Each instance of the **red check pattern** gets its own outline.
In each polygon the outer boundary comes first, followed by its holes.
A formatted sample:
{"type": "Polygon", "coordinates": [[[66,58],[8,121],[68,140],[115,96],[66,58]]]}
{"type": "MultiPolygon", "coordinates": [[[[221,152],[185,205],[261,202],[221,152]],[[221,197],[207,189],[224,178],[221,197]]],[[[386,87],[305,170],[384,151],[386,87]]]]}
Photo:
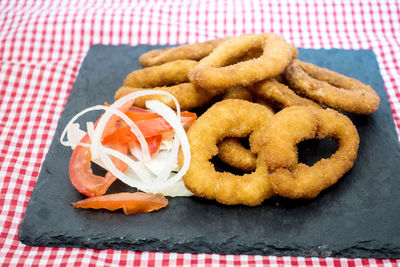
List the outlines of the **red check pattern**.
{"type": "Polygon", "coordinates": [[[0,4],[0,204],[0,262],[3,266],[36,265],[74,266],[159,265],[196,265],[200,266],[217,265],[328,266],[395,266],[400,264],[400,260],[285,257],[246,255],[186,254],[103,250],[29,247],[19,242],[17,233],[23,214],[33,190],[41,166],[80,65],[89,47],[94,44],[165,44],[192,43],[227,35],[236,35],[247,32],[276,32],[300,47],[320,48],[373,49],[376,53],[397,128],[400,129],[400,1],[377,1],[279,1],[245,0],[191,1],[155,0],[137,1],[111,0],[65,1],[27,0],[23,1],[3,0],[0,4]]]}

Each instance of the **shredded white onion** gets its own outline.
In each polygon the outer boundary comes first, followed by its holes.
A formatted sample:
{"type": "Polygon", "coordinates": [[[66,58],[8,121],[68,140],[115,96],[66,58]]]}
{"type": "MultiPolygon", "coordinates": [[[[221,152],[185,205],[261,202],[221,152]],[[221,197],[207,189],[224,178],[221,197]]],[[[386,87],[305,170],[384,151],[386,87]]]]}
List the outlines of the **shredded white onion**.
{"type": "Polygon", "coordinates": [[[60,141],[63,145],[68,146],[76,145],[77,136],[72,142],[71,133],[82,135],[82,132],[74,122],[81,116],[86,113],[95,110],[106,110],[94,128],[93,123],[87,123],[87,128],[90,141],[90,145],[79,142],[78,145],[90,147],[92,156],[94,161],[109,171],[123,182],[144,192],[158,193],[162,193],[168,196],[188,196],[193,194],[183,184],[182,177],[186,172],[189,167],[190,161],[190,148],[186,133],[181,123],[180,116],[180,107],[178,101],[170,94],[166,92],[157,90],[146,90],[129,94],[121,98],[109,107],[98,105],[84,110],[73,117],[67,125],[60,137],[60,141]],[[170,125],[175,133],[172,143],[172,147],[164,151],[162,157],[155,157],[155,161],[159,163],[160,159],[168,159],[162,163],[162,168],[155,162],[151,162],[148,145],[143,135],[135,123],[130,118],[118,109],[129,102],[133,102],[135,98],[142,96],[160,94],[166,95],[172,98],[175,104],[177,110],[176,114],[171,108],[158,101],[146,101],[147,108],[163,117],[170,125]],[[141,155],[136,154],[134,158],[104,146],[101,143],[101,139],[106,126],[114,114],[120,117],[126,124],[130,126],[132,133],[136,135],[141,147],[141,155]],[[117,158],[128,165],[128,170],[124,172],[119,171],[111,160],[110,156],[117,158]],[[180,170],[176,173],[178,153],[180,146],[183,153],[184,161],[180,170]],[[64,140],[67,133],[67,141],[64,140]],[[77,127],[81,132],[76,131],[77,127]]]}
{"type": "MultiPolygon", "coordinates": [[[[175,131],[175,137],[179,140],[182,150],[184,158],[183,164],[180,170],[171,180],[175,182],[179,181],[189,168],[191,156],[190,151],[190,147],[188,139],[185,131],[182,125],[179,116],[175,115],[174,111],[164,104],[158,101],[146,101],[146,107],[162,116],[171,126],[175,131]]],[[[174,143],[173,148],[173,153],[176,153],[176,160],[179,149],[179,144],[176,148],[174,143]]]]}
{"type": "Polygon", "coordinates": [[[71,123],[68,128],[66,128],[67,133],[66,133],[68,142],[67,140],[68,146],[70,146],[73,150],[79,144],[81,139],[85,136],[86,132],[80,129],[79,124],[77,123],[71,123]]]}
{"type": "MultiPolygon", "coordinates": [[[[149,151],[147,143],[143,135],[139,129],[136,125],[129,117],[119,110],[114,108],[101,105],[97,105],[92,107],[85,109],[77,114],[70,120],[60,136],[60,142],[65,146],[70,146],[70,140],[64,141],[67,132],[78,118],[87,113],[91,111],[105,110],[106,112],[100,119],[98,124],[96,128],[99,131],[99,125],[100,123],[104,124],[102,131],[97,133],[100,133],[100,137],[96,136],[96,132],[96,130],[93,134],[92,144],[93,146],[93,139],[98,139],[100,140],[103,131],[106,124],[113,114],[117,115],[127,123],[131,128],[132,134],[133,132],[138,139],[143,151],[145,151],[149,155],[149,151]],[[107,117],[107,119],[104,123],[104,117],[107,117]]],[[[80,141],[78,145],[88,147],[88,144],[82,143],[80,141]]]]}

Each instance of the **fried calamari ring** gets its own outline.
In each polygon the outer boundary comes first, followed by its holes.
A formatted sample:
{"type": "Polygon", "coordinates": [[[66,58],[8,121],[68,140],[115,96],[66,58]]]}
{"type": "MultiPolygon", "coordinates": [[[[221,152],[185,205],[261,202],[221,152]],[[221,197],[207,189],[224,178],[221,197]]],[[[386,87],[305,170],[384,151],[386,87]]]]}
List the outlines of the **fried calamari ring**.
{"type": "Polygon", "coordinates": [[[293,60],[285,70],[285,77],[288,81],[291,87],[299,93],[299,94],[304,95],[322,104],[335,109],[358,114],[370,114],[377,110],[380,102],[380,98],[372,88],[355,79],[351,78],[330,70],[316,66],[310,63],[303,62],[299,60],[293,60]]]}
{"type": "Polygon", "coordinates": [[[227,137],[245,137],[257,130],[259,125],[268,121],[271,116],[271,112],[261,105],[242,100],[231,99],[222,101],[216,103],[197,119],[189,129],[187,133],[190,145],[191,155],[191,161],[189,169],[183,178],[186,187],[190,190],[197,196],[215,200],[221,203],[230,205],[241,204],[252,206],[259,205],[264,200],[274,195],[268,176],[268,170],[264,156],[264,152],[260,151],[257,158],[257,167],[254,172],[240,176],[225,172],[217,172],[210,160],[214,156],[218,154],[217,143],[227,137]]]}
{"type": "Polygon", "coordinates": [[[157,66],[150,67],[133,71],[127,75],[122,85],[135,88],[151,88],[161,86],[167,86],[179,84],[189,82],[188,74],[198,63],[197,61],[189,60],[175,60],[177,61],[170,62],[157,66]]]}
{"type": "MultiPolygon", "coordinates": [[[[193,108],[201,106],[210,102],[213,99],[207,93],[202,90],[197,88],[191,83],[183,83],[178,85],[166,87],[155,87],[150,89],[159,90],[167,92],[174,96],[178,101],[182,110],[190,110],[193,108]]],[[[176,109],[174,101],[170,97],[163,95],[151,95],[147,96],[138,97],[135,101],[135,106],[145,108],[146,101],[151,100],[157,100],[172,108],[172,109],[176,109]]],[[[116,93],[115,98],[116,100],[130,93],[146,90],[144,88],[120,87],[116,93]]]]}
{"type": "MultiPolygon", "coordinates": [[[[237,138],[230,137],[226,138],[217,144],[218,148],[218,156],[222,161],[235,168],[245,171],[250,172],[256,170],[256,163],[257,155],[249,150],[250,149],[245,148],[237,138]]],[[[274,110],[271,105],[262,98],[256,98],[253,102],[262,105],[267,109],[273,114],[274,110]]],[[[242,94],[238,92],[235,93],[227,91],[225,95],[224,99],[228,99],[226,96],[234,96],[237,98],[231,97],[231,99],[239,99],[250,100],[245,98],[246,94],[242,92],[242,94]]]]}
{"type": "Polygon", "coordinates": [[[311,198],[315,197],[323,190],[336,183],[347,171],[351,169],[357,156],[359,141],[359,137],[356,128],[348,117],[332,109],[318,109],[301,106],[293,106],[276,113],[263,130],[264,146],[260,149],[265,151],[265,157],[270,173],[271,182],[274,190],[278,195],[294,199],[297,198],[311,198]],[[302,163],[298,163],[297,149],[296,145],[303,140],[316,138],[320,139],[329,137],[338,142],[338,149],[329,159],[322,159],[310,167],[302,163]]]}
{"type": "MultiPolygon", "coordinates": [[[[160,90],[165,91],[173,95],[178,100],[182,110],[189,110],[195,107],[209,103],[212,98],[208,93],[201,89],[195,87],[188,79],[188,72],[196,66],[197,62],[190,60],[179,60],[167,63],[134,71],[127,75],[123,86],[117,90],[114,97],[116,101],[123,96],[133,92],[149,89],[160,90]]],[[[174,102],[171,98],[164,95],[150,95],[137,98],[134,105],[145,108],[145,102],[149,100],[158,100],[172,108],[176,108],[174,102]]]]}
{"type": "Polygon", "coordinates": [[[230,37],[226,37],[213,40],[206,41],[201,43],[182,45],[177,47],[173,47],[162,49],[152,50],[144,54],[139,57],[139,61],[143,67],[147,67],[156,65],[160,65],[169,62],[182,59],[199,60],[205,57],[211,53],[217,46],[229,38],[230,37]]]}
{"type": "Polygon", "coordinates": [[[256,170],[257,159],[257,155],[244,147],[240,142],[238,138],[229,137],[222,140],[218,145],[218,157],[224,162],[231,166],[241,170],[250,172],[256,170]]]}
{"type": "Polygon", "coordinates": [[[237,86],[233,87],[226,89],[225,93],[222,98],[225,99],[240,99],[250,101],[252,100],[252,95],[247,88],[240,86],[237,86]]]}
{"type": "Polygon", "coordinates": [[[273,103],[272,103],[264,98],[262,97],[260,97],[256,95],[254,96],[253,97],[253,102],[264,106],[268,109],[273,113],[275,113],[275,111],[273,103]]]}
{"type": "MultiPolygon", "coordinates": [[[[248,149],[243,146],[237,138],[230,137],[226,138],[217,144],[218,148],[218,156],[221,160],[234,168],[249,172],[256,170],[256,163],[257,155],[253,153],[248,149]]],[[[246,88],[242,87],[234,87],[228,89],[222,99],[240,99],[250,101],[252,102],[253,97],[250,92],[246,88]]],[[[262,105],[267,108],[273,115],[274,111],[271,105],[263,99],[257,97],[254,102],[258,104],[262,105]]]]}
{"type": "Polygon", "coordinates": [[[275,78],[269,78],[254,85],[249,87],[250,91],[259,96],[264,98],[270,102],[274,103],[278,108],[282,109],[286,107],[297,105],[302,106],[309,106],[317,108],[321,108],[321,106],[310,99],[304,98],[298,95],[286,85],[277,81],[275,78]]]}
{"type": "Polygon", "coordinates": [[[221,93],[219,90],[235,86],[247,86],[259,81],[275,76],[281,73],[293,58],[297,56],[297,49],[292,45],[287,43],[284,39],[277,35],[271,33],[269,34],[246,34],[236,37],[232,37],[221,44],[209,55],[201,60],[197,66],[189,73],[189,78],[195,85],[206,89],[213,94],[221,93]],[[257,48],[258,47],[262,48],[263,54],[258,58],[240,62],[236,64],[225,66],[238,59],[246,55],[247,51],[257,48]]]}

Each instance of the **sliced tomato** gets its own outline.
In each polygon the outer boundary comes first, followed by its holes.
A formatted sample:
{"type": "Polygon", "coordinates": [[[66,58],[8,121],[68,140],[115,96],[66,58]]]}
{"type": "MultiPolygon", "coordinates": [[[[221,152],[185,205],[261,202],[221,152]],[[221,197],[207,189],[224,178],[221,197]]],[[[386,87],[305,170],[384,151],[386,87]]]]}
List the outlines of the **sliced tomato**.
{"type": "Polygon", "coordinates": [[[145,213],[157,210],[167,206],[168,200],[161,194],[142,193],[142,192],[129,193],[119,193],[100,196],[91,197],[74,203],[72,203],[73,207],[78,208],[106,209],[113,211],[122,208],[125,214],[127,215],[135,213],[145,213]]]}
{"type": "MultiPolygon", "coordinates": [[[[115,129],[119,128],[121,126],[119,123],[120,117],[114,114],[113,114],[108,121],[104,129],[102,137],[104,137],[115,131],[115,129]]],[[[119,110],[124,113],[129,110],[134,102],[134,100],[131,100],[119,107],[119,110]]],[[[96,123],[96,126],[99,121],[99,119],[96,123]]]]}
{"type": "MultiPolygon", "coordinates": [[[[150,155],[152,155],[158,151],[161,144],[162,139],[162,135],[158,135],[154,136],[151,137],[147,138],[146,139],[147,143],[148,143],[150,155]]],[[[137,143],[138,145],[140,144],[138,143],[137,143]]]]}
{"type": "MultiPolygon", "coordinates": [[[[90,149],[82,146],[77,146],[74,150],[71,157],[69,167],[69,171],[71,182],[77,190],[89,197],[104,195],[108,188],[117,178],[109,171],[104,177],[92,174],[91,165],[91,156],[90,149]]],[[[127,114],[131,119],[135,121],[137,125],[145,137],[149,147],[150,154],[153,155],[159,148],[162,138],[161,133],[167,132],[172,130],[168,123],[159,115],[154,113],[149,112],[143,109],[132,106],[133,101],[129,101],[118,109],[127,114]]],[[[132,146],[139,145],[137,138],[130,130],[129,126],[122,124],[118,115],[112,115],[104,128],[102,144],[127,155],[128,151],[128,145],[132,146]]],[[[196,114],[187,112],[182,112],[181,120],[183,125],[193,122],[196,118],[196,114]]],[[[121,172],[125,171],[128,166],[118,159],[111,157],[114,164],[121,172]]],[[[88,143],[90,140],[88,135],[86,134],[81,141],[83,143],[88,143]]],[[[95,127],[98,123],[97,120],[95,127]]]]}
{"type": "Polygon", "coordinates": [[[148,112],[134,111],[127,111],[125,114],[134,122],[142,120],[148,120],[156,118],[160,118],[161,117],[159,114],[155,113],[148,112]]]}
{"type": "MultiPolygon", "coordinates": [[[[158,151],[162,140],[162,135],[158,135],[146,138],[145,138],[149,148],[149,152],[151,156],[158,151]]],[[[136,140],[133,141],[128,143],[129,149],[134,149],[135,147],[140,148],[140,143],[136,140]]]]}
{"type": "Polygon", "coordinates": [[[128,111],[137,112],[142,112],[146,113],[150,111],[147,110],[139,107],[133,106],[131,106],[128,111]]]}
{"type": "MultiPolygon", "coordinates": [[[[89,148],[78,145],[74,150],[71,156],[69,166],[69,173],[70,179],[74,187],[81,193],[90,197],[103,195],[109,187],[117,178],[110,172],[106,173],[105,177],[94,175],[91,168],[91,153],[89,148]]],[[[107,135],[118,129],[119,117],[113,114],[106,126],[102,136],[107,135]]],[[[116,144],[111,144],[109,147],[122,153],[127,155],[128,151],[128,145],[125,143],[120,143],[116,144]]],[[[127,169],[127,165],[121,161],[111,156],[111,158],[116,168],[123,172],[127,169]]],[[[123,112],[128,111],[132,103],[132,102],[128,102],[119,109],[123,112]]],[[[91,141],[87,133],[81,140],[82,143],[88,143],[91,141]]],[[[94,126],[96,127],[99,121],[99,119],[94,126]]]]}
{"type": "MultiPolygon", "coordinates": [[[[127,112],[127,114],[135,123],[143,134],[145,138],[161,134],[172,130],[172,128],[166,120],[159,115],[154,113],[132,112],[127,112]],[[146,118],[144,117],[149,116],[146,118]]],[[[132,133],[128,125],[124,125],[102,139],[102,144],[107,145],[125,143],[129,143],[135,141],[137,141],[137,137],[132,133]]],[[[197,117],[195,113],[187,112],[181,112],[181,122],[184,126],[191,123],[195,121],[196,117],[197,117]]]]}
{"type": "MultiPolygon", "coordinates": [[[[108,188],[117,178],[110,172],[106,173],[105,177],[100,176],[92,174],[91,163],[91,158],[90,148],[85,147],[81,146],[77,146],[74,150],[71,156],[70,160],[69,169],[69,173],[70,179],[74,187],[81,193],[89,197],[96,196],[104,195],[108,188]]],[[[127,165],[121,161],[113,157],[111,158],[117,169],[123,172],[127,169],[127,165]]],[[[114,145],[109,147],[120,152],[127,155],[128,149],[127,144],[120,144],[118,145],[114,145]]],[[[85,135],[81,142],[88,142],[89,140],[88,135],[85,135]]]]}

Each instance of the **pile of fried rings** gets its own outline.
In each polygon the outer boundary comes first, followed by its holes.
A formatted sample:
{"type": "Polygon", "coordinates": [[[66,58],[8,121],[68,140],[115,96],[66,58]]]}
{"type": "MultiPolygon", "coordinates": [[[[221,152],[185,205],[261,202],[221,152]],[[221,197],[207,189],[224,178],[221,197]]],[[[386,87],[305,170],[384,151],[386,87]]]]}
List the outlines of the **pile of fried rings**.
{"type": "MultiPolygon", "coordinates": [[[[293,199],[300,198],[314,198],[323,190],[334,184],[352,167],[357,156],[359,141],[358,132],[350,119],[342,113],[372,114],[378,107],[381,99],[372,88],[357,80],[297,59],[298,52],[295,46],[285,41],[281,36],[271,33],[265,34],[248,34],[158,50],[153,50],[142,55],[139,60],[144,68],[130,73],[126,78],[123,85],[115,94],[115,100],[131,92],[151,89],[164,90],[177,98],[183,111],[206,105],[210,106],[187,131],[191,149],[191,163],[189,169],[183,178],[186,187],[197,196],[218,201],[223,204],[232,205],[240,204],[252,206],[261,204],[264,200],[277,195],[293,199]],[[298,162],[297,144],[306,139],[320,139],[329,137],[337,142],[338,150],[328,158],[322,159],[311,166],[298,162]],[[242,175],[217,171],[210,160],[217,155],[229,165],[247,172],[242,175]],[[248,137],[250,149],[246,149],[237,138],[248,137]]],[[[147,100],[158,100],[175,109],[174,103],[166,95],[140,97],[134,105],[144,107],[147,100]]]]}

